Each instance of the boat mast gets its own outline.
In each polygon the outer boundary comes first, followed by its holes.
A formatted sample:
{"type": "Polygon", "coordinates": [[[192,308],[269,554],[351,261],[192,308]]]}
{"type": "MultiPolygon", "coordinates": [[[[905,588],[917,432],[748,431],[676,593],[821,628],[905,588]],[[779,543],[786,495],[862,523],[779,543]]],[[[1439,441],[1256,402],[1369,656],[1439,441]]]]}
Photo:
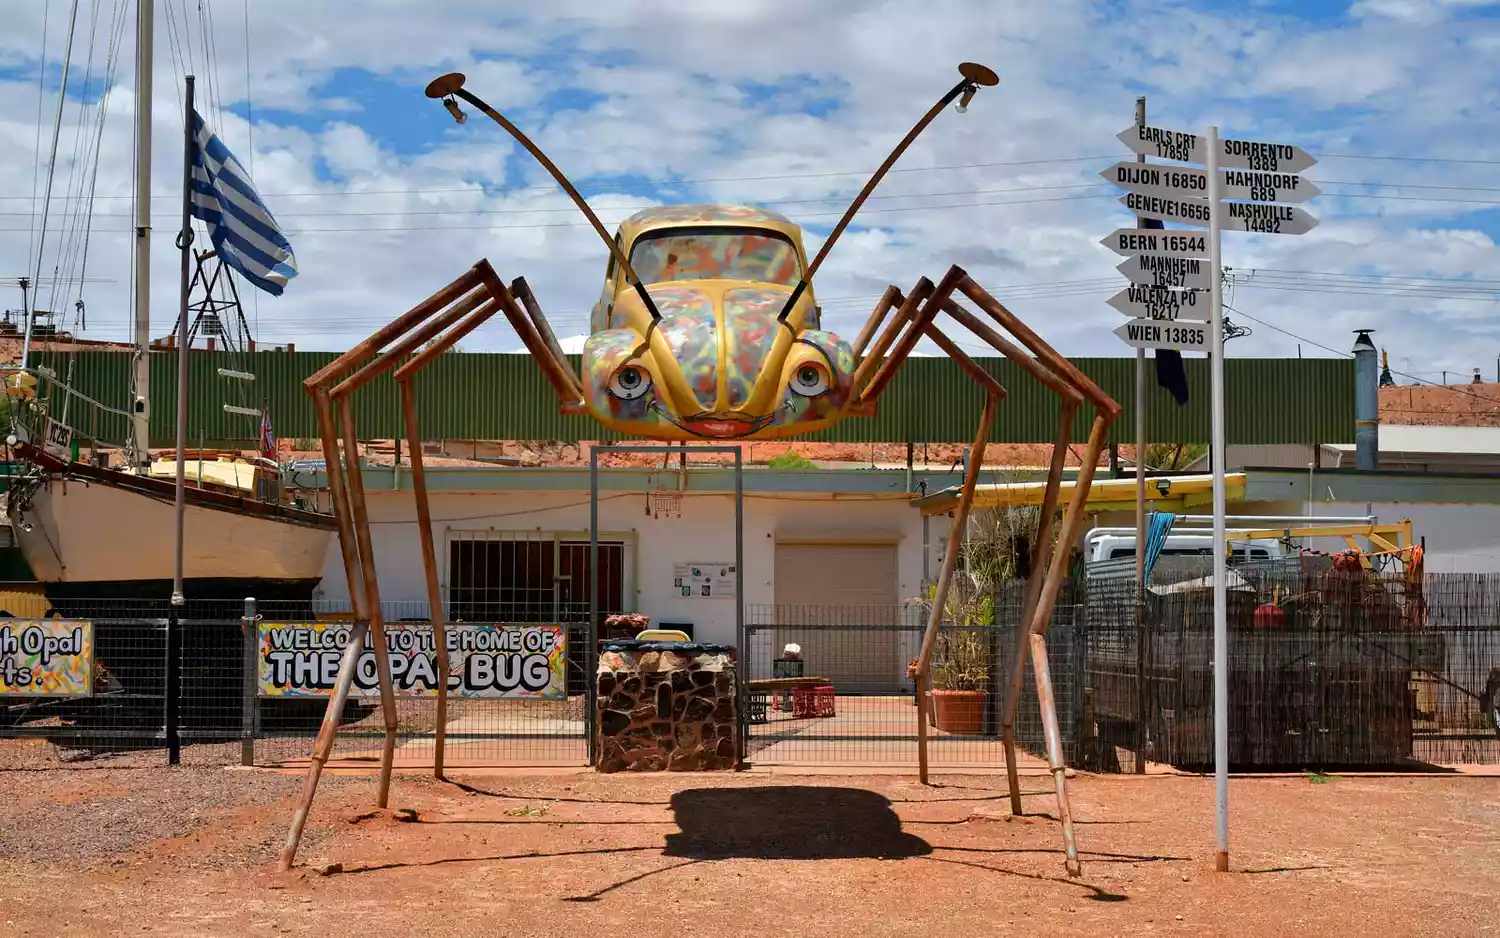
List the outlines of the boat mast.
{"type": "Polygon", "coordinates": [[[135,134],[136,162],[133,270],[135,291],[133,310],[133,340],[134,344],[131,413],[133,458],[136,465],[145,466],[149,461],[149,424],[150,270],[149,265],[152,102],[153,0],[137,0],[138,10],[136,45],[136,125],[135,134]]]}

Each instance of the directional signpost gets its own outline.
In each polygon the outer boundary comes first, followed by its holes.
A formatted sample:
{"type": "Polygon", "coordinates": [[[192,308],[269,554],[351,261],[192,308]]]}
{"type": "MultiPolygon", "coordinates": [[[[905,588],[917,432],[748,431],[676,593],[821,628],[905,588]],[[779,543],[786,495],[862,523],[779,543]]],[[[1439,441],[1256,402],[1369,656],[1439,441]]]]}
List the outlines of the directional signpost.
{"type": "Polygon", "coordinates": [[[1213,478],[1214,714],[1217,821],[1216,868],[1228,871],[1228,694],[1225,509],[1225,459],[1221,232],[1224,228],[1262,234],[1304,235],[1318,225],[1317,219],[1297,205],[1320,194],[1316,185],[1298,176],[1317,162],[1302,148],[1286,144],[1220,139],[1217,126],[1202,135],[1149,126],[1138,103],[1137,122],[1118,136],[1137,156],[1200,164],[1203,168],[1128,162],[1117,163],[1101,174],[1127,191],[1120,202],[1140,216],[1207,229],[1207,232],[1139,228],[1115,230],[1101,243],[1128,259],[1117,268],[1132,284],[1109,300],[1109,305],[1132,318],[1114,330],[1128,346],[1209,353],[1211,375],[1211,453],[1213,478]],[[1209,300],[1200,303],[1204,287],[1209,300]]]}
{"type": "Polygon", "coordinates": [[[1209,266],[1207,260],[1192,258],[1176,258],[1157,255],[1144,254],[1131,257],[1116,267],[1131,283],[1165,287],[1176,287],[1207,291],[1210,287],[1209,266]]]}
{"type": "Polygon", "coordinates": [[[1108,300],[1110,306],[1125,314],[1141,318],[1170,321],[1182,319],[1208,322],[1211,318],[1209,301],[1205,293],[1194,290],[1178,290],[1146,285],[1131,284],[1108,300]]]}

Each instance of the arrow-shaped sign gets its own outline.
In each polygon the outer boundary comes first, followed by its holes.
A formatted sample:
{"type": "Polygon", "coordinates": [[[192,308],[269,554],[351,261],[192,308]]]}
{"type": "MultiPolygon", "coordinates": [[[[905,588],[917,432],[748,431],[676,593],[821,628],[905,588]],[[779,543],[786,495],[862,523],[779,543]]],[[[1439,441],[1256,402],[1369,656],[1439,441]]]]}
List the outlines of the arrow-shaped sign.
{"type": "Polygon", "coordinates": [[[1162,255],[1177,258],[1208,258],[1208,236],[1203,232],[1155,229],[1121,228],[1112,233],[1100,242],[1115,253],[1125,256],[1144,254],[1162,255]]]}
{"type": "Polygon", "coordinates": [[[1128,345],[1139,348],[1169,349],[1183,351],[1203,352],[1208,350],[1210,329],[1206,324],[1165,322],[1133,318],[1112,331],[1128,345]]]}
{"type": "Polygon", "coordinates": [[[1205,228],[1209,226],[1209,202],[1204,199],[1182,199],[1129,192],[1120,198],[1119,202],[1139,216],[1180,223],[1205,228]]]}
{"type": "MultiPolygon", "coordinates": [[[[1225,139],[1220,141],[1219,167],[1278,173],[1300,173],[1316,164],[1316,160],[1304,150],[1292,145],[1225,139]]],[[[1199,135],[1144,125],[1133,125],[1116,136],[1135,153],[1183,162],[1207,164],[1207,138],[1199,135]]]]}
{"type": "Polygon", "coordinates": [[[1251,170],[1228,169],[1223,171],[1223,179],[1220,189],[1221,198],[1226,199],[1285,204],[1306,202],[1322,193],[1313,182],[1291,173],[1260,172],[1251,170]]]}
{"type": "Polygon", "coordinates": [[[1296,207],[1259,203],[1228,202],[1222,205],[1222,224],[1224,228],[1259,233],[1299,235],[1304,234],[1318,225],[1318,220],[1302,209],[1296,207]]]}
{"type": "Polygon", "coordinates": [[[1190,290],[1176,290],[1160,287],[1131,284],[1109,299],[1108,304],[1120,312],[1135,318],[1166,321],[1187,320],[1206,322],[1210,319],[1208,294],[1190,290]]]}
{"type": "Polygon", "coordinates": [[[1117,269],[1132,283],[1162,287],[1174,287],[1207,290],[1211,287],[1210,266],[1207,260],[1177,258],[1143,254],[1129,258],[1118,265],[1117,269]]]}
{"type": "MultiPolygon", "coordinates": [[[[1150,164],[1122,161],[1100,173],[1103,178],[1132,192],[1170,198],[1207,198],[1208,172],[1204,169],[1163,164],[1150,164]]],[[[1321,194],[1320,189],[1313,183],[1295,174],[1230,169],[1222,171],[1220,194],[1223,199],[1289,204],[1305,202],[1321,194]]]]}

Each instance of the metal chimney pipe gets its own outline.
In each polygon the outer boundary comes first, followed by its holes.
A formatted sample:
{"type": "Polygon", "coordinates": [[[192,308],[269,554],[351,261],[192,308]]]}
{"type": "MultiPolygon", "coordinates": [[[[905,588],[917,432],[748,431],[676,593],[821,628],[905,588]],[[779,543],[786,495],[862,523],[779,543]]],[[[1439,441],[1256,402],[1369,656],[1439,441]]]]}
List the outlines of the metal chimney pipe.
{"type": "Polygon", "coordinates": [[[1378,468],[1379,384],[1379,367],[1376,349],[1369,337],[1370,329],[1355,330],[1357,336],[1353,350],[1356,371],[1355,418],[1356,468],[1360,470],[1374,470],[1378,468]]]}

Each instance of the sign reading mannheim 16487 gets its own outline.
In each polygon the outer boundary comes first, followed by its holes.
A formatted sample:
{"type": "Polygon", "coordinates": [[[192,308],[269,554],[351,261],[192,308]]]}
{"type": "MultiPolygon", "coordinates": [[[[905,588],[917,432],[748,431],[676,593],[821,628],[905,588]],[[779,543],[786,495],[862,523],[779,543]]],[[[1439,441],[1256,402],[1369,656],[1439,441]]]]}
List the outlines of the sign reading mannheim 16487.
{"type": "MultiPolygon", "coordinates": [[[[448,693],[455,697],[553,699],[566,696],[566,630],[558,624],[495,624],[455,623],[445,626],[449,656],[448,693]]],[[[260,623],[258,659],[258,694],[263,697],[330,695],[337,680],[342,655],[352,627],[345,622],[260,623]]],[[[438,676],[435,645],[431,623],[394,623],[385,625],[391,676],[395,694],[413,697],[436,697],[438,676]]],[[[353,693],[364,697],[379,694],[374,640],[367,634],[354,678],[353,693]]]]}

